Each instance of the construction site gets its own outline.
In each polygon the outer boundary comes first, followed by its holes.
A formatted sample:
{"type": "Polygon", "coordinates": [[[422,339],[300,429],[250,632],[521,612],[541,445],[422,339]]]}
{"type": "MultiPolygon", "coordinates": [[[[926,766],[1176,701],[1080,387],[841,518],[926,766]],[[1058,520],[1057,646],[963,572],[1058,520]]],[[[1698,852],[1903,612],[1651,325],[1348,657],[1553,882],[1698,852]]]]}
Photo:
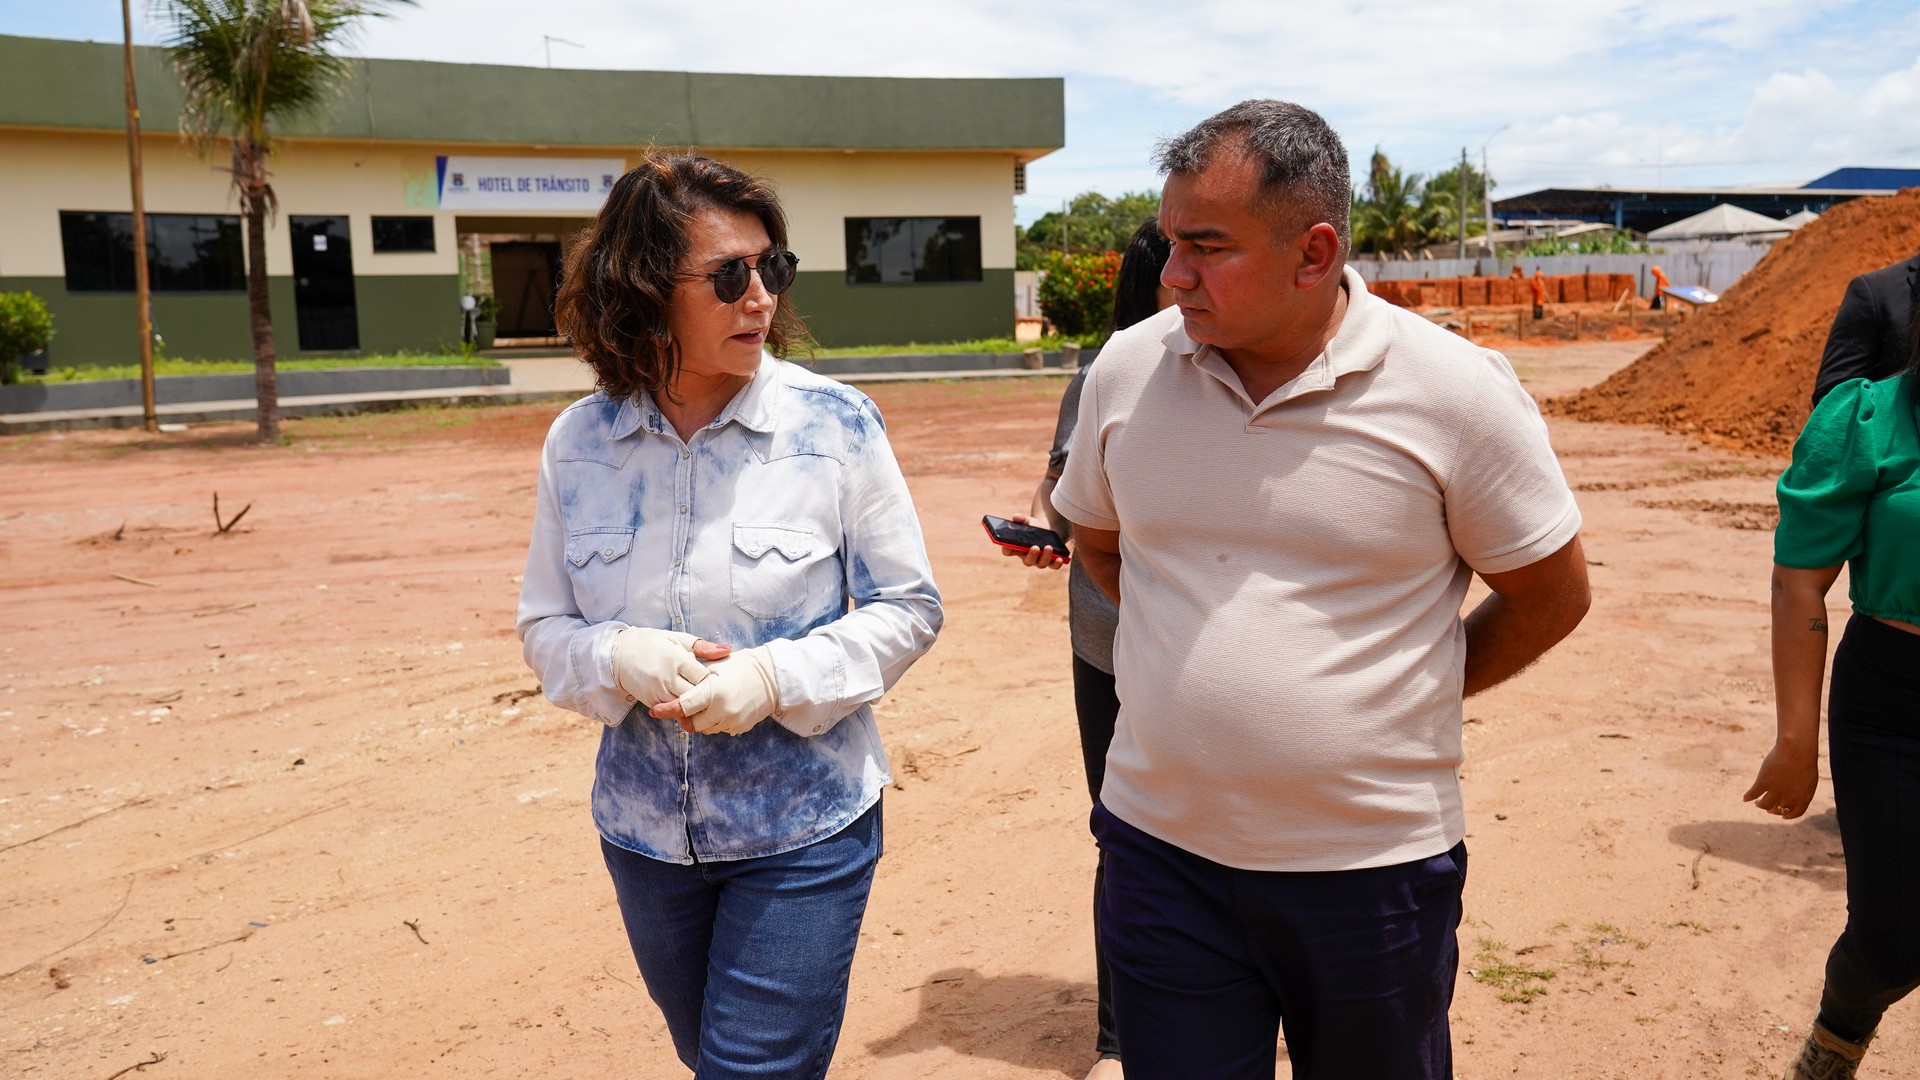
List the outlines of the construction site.
{"type": "MultiPolygon", "coordinates": [[[[168,440],[106,429],[0,438],[11,481],[0,529],[0,576],[17,633],[0,650],[5,892],[0,997],[13,1076],[98,1076],[159,1054],[179,1076],[675,1075],[674,1050],[635,977],[586,821],[595,722],[547,705],[521,661],[513,627],[539,444],[559,404],[537,403],[289,420],[287,445],[258,447],[249,424],[211,425],[168,440]]],[[[1553,275],[1539,320],[1527,280],[1482,277],[1380,283],[1380,293],[1504,351],[1548,415],[1554,446],[1581,502],[1595,607],[1582,628],[1527,675],[1467,703],[1465,783],[1472,857],[1453,1022],[1459,1077],[1771,1076],[1805,1031],[1826,949],[1844,918],[1844,867],[1828,788],[1800,821],[1772,821],[1739,800],[1773,734],[1767,612],[1774,481],[1803,418],[1827,327],[1849,278],[1920,251],[1920,190],[1841,205],[1778,244],[1715,303],[1648,310],[1649,298],[1615,275],[1553,275]]],[[[1095,1013],[1087,887],[1094,866],[1068,679],[1065,576],[1022,572],[979,541],[979,514],[1024,506],[1045,456],[1064,377],[864,384],[885,414],[948,606],[945,636],[879,709],[896,783],[886,794],[888,840],[860,945],[835,1076],[995,1078],[1078,1076],[1095,1013]]],[[[1909,1010],[1892,1016],[1874,1047],[1875,1076],[1920,1072],[1920,1033],[1909,1010]]]]}

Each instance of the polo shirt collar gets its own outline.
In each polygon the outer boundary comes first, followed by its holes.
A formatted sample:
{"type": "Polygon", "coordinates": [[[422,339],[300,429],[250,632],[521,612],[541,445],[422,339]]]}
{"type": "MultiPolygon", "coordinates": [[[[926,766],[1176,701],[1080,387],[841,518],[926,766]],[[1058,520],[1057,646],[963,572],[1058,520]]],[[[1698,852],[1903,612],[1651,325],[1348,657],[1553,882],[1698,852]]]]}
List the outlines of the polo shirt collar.
{"type": "MultiPolygon", "coordinates": [[[[772,390],[781,380],[778,361],[763,350],[759,367],[747,385],[733,397],[722,411],[707,427],[718,428],[735,421],[752,431],[762,434],[773,433],[777,419],[777,394],[772,390]]],[[[609,436],[617,441],[641,430],[657,434],[671,429],[650,391],[644,391],[621,402],[613,421],[609,436]]]]}
{"type": "Polygon", "coordinates": [[[1328,383],[1341,376],[1370,370],[1379,365],[1386,355],[1393,336],[1392,306],[1369,292],[1365,281],[1356,269],[1349,265],[1343,267],[1343,287],[1348,291],[1348,306],[1340,328],[1316,363],[1325,360],[1330,376],[1328,383]]]}
{"type": "MultiPolygon", "coordinates": [[[[1386,303],[1368,291],[1364,279],[1350,264],[1342,268],[1342,287],[1348,294],[1347,308],[1337,334],[1301,374],[1275,391],[1268,401],[1250,403],[1256,409],[1304,394],[1332,389],[1338,377],[1371,370],[1383,360],[1392,337],[1392,321],[1386,303]]],[[[1194,342],[1184,329],[1184,319],[1176,319],[1161,340],[1165,348],[1213,375],[1243,398],[1247,397],[1238,377],[1213,347],[1194,342]]]]}

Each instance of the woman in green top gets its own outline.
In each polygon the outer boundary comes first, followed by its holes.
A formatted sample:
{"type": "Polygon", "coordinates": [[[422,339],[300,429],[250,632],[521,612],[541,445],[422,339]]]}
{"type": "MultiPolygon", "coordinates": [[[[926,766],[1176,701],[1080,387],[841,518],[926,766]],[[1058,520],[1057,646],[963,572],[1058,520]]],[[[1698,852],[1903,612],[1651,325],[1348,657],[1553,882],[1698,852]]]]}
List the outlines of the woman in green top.
{"type": "Polygon", "coordinates": [[[1819,403],[1796,442],[1792,464],[1780,478],[1772,592],[1772,652],[1777,714],[1777,737],[1745,799],[1786,820],[1804,815],[1816,789],[1821,696],[1828,642],[1825,596],[1845,563],[1849,568],[1853,614],[1836,651],[1828,701],[1830,766],[1847,870],[1848,922],[1828,957],[1820,1011],[1799,1056],[1785,1075],[1790,1080],[1851,1079],[1885,1010],[1920,984],[1920,430],[1920,324],[1919,320],[1905,373],[1879,382],[1858,379],[1839,385],[1819,403]]]}

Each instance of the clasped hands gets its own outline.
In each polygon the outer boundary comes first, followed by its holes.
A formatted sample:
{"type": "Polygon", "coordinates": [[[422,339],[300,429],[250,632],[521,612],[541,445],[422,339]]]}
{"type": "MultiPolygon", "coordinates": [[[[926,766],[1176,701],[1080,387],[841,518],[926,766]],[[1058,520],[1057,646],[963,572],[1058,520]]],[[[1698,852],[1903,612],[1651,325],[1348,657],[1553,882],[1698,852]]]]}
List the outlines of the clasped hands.
{"type": "Polygon", "coordinates": [[[740,735],[780,708],[772,665],[764,646],[734,652],[730,646],[709,642],[686,633],[630,626],[615,635],[612,650],[614,676],[619,688],[657,719],[674,720],[689,733],[740,735]]]}

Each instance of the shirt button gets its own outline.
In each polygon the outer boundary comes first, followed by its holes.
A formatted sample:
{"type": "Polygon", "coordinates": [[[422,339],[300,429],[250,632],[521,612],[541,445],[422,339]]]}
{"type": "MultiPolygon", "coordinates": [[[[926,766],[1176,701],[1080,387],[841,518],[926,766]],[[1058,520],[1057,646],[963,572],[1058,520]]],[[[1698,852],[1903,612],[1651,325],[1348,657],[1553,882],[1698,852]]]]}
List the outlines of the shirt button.
{"type": "Polygon", "coordinates": [[[680,786],[680,790],[682,794],[686,794],[689,790],[689,785],[683,782],[680,786]]]}
{"type": "Polygon", "coordinates": [[[684,460],[690,459],[692,455],[690,450],[683,450],[681,457],[684,460]]]}
{"type": "Polygon", "coordinates": [[[603,557],[607,559],[611,559],[613,555],[613,549],[609,548],[603,550],[603,557]]]}
{"type": "Polygon", "coordinates": [[[816,734],[821,732],[823,729],[823,725],[815,725],[811,731],[816,734]]]}
{"type": "Polygon", "coordinates": [[[682,568],[684,564],[684,560],[676,559],[673,564],[674,568],[678,569],[682,568]]]}
{"type": "Polygon", "coordinates": [[[684,514],[688,513],[688,506],[682,504],[678,509],[679,514],[684,514]]]}

